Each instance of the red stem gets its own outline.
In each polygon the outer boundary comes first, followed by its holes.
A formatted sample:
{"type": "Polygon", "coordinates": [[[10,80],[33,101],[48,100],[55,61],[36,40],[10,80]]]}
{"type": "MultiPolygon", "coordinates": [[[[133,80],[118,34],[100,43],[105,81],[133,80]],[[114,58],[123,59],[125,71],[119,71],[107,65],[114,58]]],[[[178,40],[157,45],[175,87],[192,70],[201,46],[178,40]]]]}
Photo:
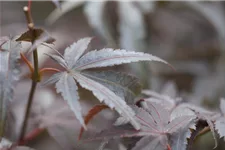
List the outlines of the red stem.
{"type": "Polygon", "coordinates": [[[45,128],[37,128],[33,130],[24,137],[23,140],[22,140],[17,144],[20,145],[24,145],[38,136],[45,131],[45,128]]]}
{"type": "Polygon", "coordinates": [[[28,0],[28,11],[32,10],[31,9],[31,0],[28,0]]]}
{"type": "Polygon", "coordinates": [[[32,65],[29,60],[25,57],[23,53],[20,53],[22,59],[27,65],[32,75],[34,71],[34,69],[32,65]]]}
{"type": "Polygon", "coordinates": [[[41,74],[48,71],[53,72],[59,72],[61,71],[55,68],[44,68],[40,70],[40,72],[41,74]]]}

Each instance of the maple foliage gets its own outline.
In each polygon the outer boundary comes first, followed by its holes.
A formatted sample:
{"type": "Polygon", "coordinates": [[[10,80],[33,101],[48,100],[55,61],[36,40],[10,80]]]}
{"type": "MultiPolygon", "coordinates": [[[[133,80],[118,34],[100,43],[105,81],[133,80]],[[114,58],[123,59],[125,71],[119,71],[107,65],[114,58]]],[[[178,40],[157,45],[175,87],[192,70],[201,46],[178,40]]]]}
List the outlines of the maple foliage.
{"type": "MultiPolygon", "coordinates": [[[[215,142],[215,149],[219,144],[217,137],[225,139],[225,98],[220,98],[219,110],[209,110],[197,104],[193,100],[199,91],[210,92],[215,91],[202,88],[206,81],[198,81],[190,93],[179,91],[175,84],[171,81],[165,84],[160,91],[149,89],[142,90],[142,86],[138,78],[127,73],[109,70],[109,67],[137,62],[159,62],[165,64],[175,70],[168,62],[158,57],[144,52],[155,46],[148,42],[148,17],[149,10],[153,11],[158,2],[149,3],[141,2],[118,2],[118,18],[110,20],[108,11],[112,11],[109,5],[115,2],[109,2],[96,3],[90,2],[63,2],[56,0],[51,1],[56,6],[55,15],[50,15],[47,22],[52,23],[64,14],[73,8],[83,5],[84,11],[89,23],[113,48],[105,48],[87,51],[92,40],[91,36],[82,38],[66,47],[63,54],[54,48],[54,43],[59,42],[44,29],[34,27],[34,23],[31,14],[31,0],[29,0],[28,5],[23,8],[27,21],[28,30],[17,36],[6,36],[0,37],[0,150],[34,150],[24,145],[29,145],[44,133],[48,133],[63,149],[76,149],[78,145],[85,146],[89,142],[96,141],[99,150],[122,150],[126,149],[133,150],[190,150],[196,140],[206,133],[210,132],[215,142]],[[64,99],[65,107],[60,103],[53,106],[54,101],[46,105],[43,110],[33,101],[36,90],[50,84],[55,84],[57,99],[64,99]],[[17,83],[23,82],[23,79],[32,81],[23,118],[17,111],[12,111],[11,104],[18,103],[19,98],[15,96],[17,83]],[[95,116],[105,109],[110,109],[110,114],[115,110],[118,114],[113,114],[114,120],[107,129],[99,127],[98,132],[89,131],[88,125],[92,124],[91,120],[96,119],[95,116]],[[46,52],[43,56],[54,61],[61,69],[39,66],[40,54],[40,46],[53,50],[54,54],[46,52]],[[100,103],[91,108],[84,117],[86,107],[79,88],[88,90],[100,103]],[[21,127],[20,131],[12,134],[17,136],[13,141],[6,131],[11,129],[14,124],[21,127]],[[23,75],[23,64],[20,60],[24,61],[30,71],[30,75],[23,75]],[[47,80],[44,76],[46,72],[50,72],[51,76],[47,80]],[[86,138],[84,132],[95,133],[86,138]],[[132,144],[127,144],[124,139],[129,139],[132,144]],[[70,133],[77,136],[70,139],[70,133]],[[29,57],[32,52],[33,58],[29,57]],[[23,45],[29,43],[28,47],[23,45]]],[[[208,4],[204,6],[197,3],[185,2],[185,5],[198,12],[206,19],[217,33],[220,47],[224,50],[224,21],[221,7],[210,8],[208,4]],[[215,8],[219,9],[218,13],[215,8]]],[[[198,66],[194,63],[183,68],[184,64],[179,64],[179,58],[172,63],[182,70],[193,71],[192,67],[197,70],[194,74],[207,74],[201,68],[205,63],[198,66]]],[[[150,69],[149,64],[145,63],[141,75],[147,77],[150,69]]],[[[224,70],[219,69],[221,74],[217,77],[224,77],[224,70]]],[[[163,76],[167,76],[167,69],[162,71],[163,76]]],[[[140,69],[138,66],[131,69],[136,71],[140,69]]],[[[157,79],[153,81],[151,77],[151,84],[155,81],[160,84],[157,79]]],[[[105,121],[101,115],[101,124],[105,121]]],[[[43,100],[48,103],[49,97],[43,100]]],[[[153,68],[153,73],[158,72],[153,68]]],[[[213,84],[209,88],[215,88],[213,84]]],[[[224,61],[222,56],[220,62],[224,61]]],[[[181,47],[176,45],[171,47],[181,47]]],[[[90,128],[90,130],[98,130],[90,128]]]]}
{"type": "MultiPolygon", "coordinates": [[[[93,92],[94,96],[98,98],[100,102],[104,102],[111,108],[116,110],[120,114],[125,117],[133,124],[136,129],[140,129],[140,125],[132,118],[135,114],[133,110],[128,106],[124,100],[125,97],[121,97],[121,95],[118,95],[114,92],[118,91],[123,90],[112,86],[119,81],[113,80],[114,76],[111,76],[112,79],[107,79],[110,76],[102,76],[101,80],[95,80],[99,78],[91,74],[98,74],[94,72],[84,72],[86,69],[104,67],[117,65],[127,63],[142,61],[155,61],[162,62],[168,65],[168,63],[161,59],[155,56],[149,54],[138,52],[134,52],[123,50],[114,50],[109,48],[105,49],[91,51],[86,53],[85,52],[92,38],[83,38],[74,43],[69,47],[65,48],[64,56],[60,55],[56,55],[46,54],[57,63],[62,66],[65,70],[58,73],[49,78],[48,80],[43,83],[44,85],[56,82],[56,86],[57,92],[62,94],[62,96],[68,103],[77,118],[86,130],[86,127],[84,121],[81,114],[81,107],[79,103],[79,95],[77,92],[78,87],[77,87],[76,83],[79,83],[81,87],[82,87],[93,92]],[[112,82],[110,87],[107,85],[109,84],[108,80],[112,82]]],[[[126,77],[123,77],[122,80],[126,80],[126,77]]],[[[124,82],[120,80],[121,83],[124,82]]],[[[118,76],[116,79],[118,80],[118,76]]]]}
{"type": "MultiPolygon", "coordinates": [[[[90,109],[87,115],[85,117],[85,124],[87,125],[92,118],[93,120],[93,117],[103,110],[109,108],[108,106],[104,105],[98,105],[94,106],[91,110],[90,109]]],[[[79,136],[79,140],[80,140],[84,131],[84,130],[83,126],[80,130],[79,136]]]]}
{"type": "MultiPolygon", "coordinates": [[[[182,116],[174,118],[171,118],[169,111],[158,104],[157,103],[149,102],[142,101],[141,103],[145,103],[146,108],[143,108],[135,106],[131,107],[134,109],[136,113],[135,118],[141,125],[141,129],[140,130],[136,130],[129,125],[127,125],[127,122],[121,122],[117,120],[117,125],[119,125],[112,128],[113,129],[108,129],[96,134],[93,138],[91,138],[83,139],[83,141],[101,140],[102,139],[107,140],[119,137],[143,137],[137,142],[135,147],[132,149],[135,150],[148,148],[155,149],[166,149],[170,148],[169,139],[169,135],[177,134],[179,130],[183,130],[188,133],[188,129],[195,118],[196,117],[190,116],[182,116]]],[[[185,142],[186,138],[183,138],[184,142],[185,142]]]]}

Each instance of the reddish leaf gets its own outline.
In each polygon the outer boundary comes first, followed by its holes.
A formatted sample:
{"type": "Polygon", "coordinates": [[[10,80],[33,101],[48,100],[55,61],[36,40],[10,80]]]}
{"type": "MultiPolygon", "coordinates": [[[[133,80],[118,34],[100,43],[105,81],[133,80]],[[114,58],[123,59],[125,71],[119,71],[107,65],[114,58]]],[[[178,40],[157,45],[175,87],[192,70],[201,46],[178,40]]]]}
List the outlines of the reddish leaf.
{"type": "MultiPolygon", "coordinates": [[[[91,109],[90,109],[88,113],[85,117],[85,125],[87,125],[92,118],[100,112],[105,109],[110,108],[106,105],[97,105],[95,106],[91,109]]],[[[84,129],[85,128],[81,127],[79,137],[78,139],[80,140],[84,131],[84,129]]]]}

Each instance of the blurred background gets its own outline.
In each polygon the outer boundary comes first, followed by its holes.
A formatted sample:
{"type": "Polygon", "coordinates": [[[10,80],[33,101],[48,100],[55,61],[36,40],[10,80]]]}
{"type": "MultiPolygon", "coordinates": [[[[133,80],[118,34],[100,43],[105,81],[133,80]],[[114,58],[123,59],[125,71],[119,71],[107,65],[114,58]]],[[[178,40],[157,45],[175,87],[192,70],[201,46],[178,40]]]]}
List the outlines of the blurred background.
{"type": "MultiPolygon", "coordinates": [[[[176,86],[177,96],[181,97],[186,101],[213,110],[217,110],[219,105],[219,97],[225,97],[225,2],[192,2],[187,1],[181,2],[159,1],[135,1],[131,2],[113,1],[94,2],[90,1],[65,1],[61,2],[49,1],[32,1],[31,9],[34,22],[36,27],[42,28],[49,32],[56,40],[54,47],[61,52],[69,45],[81,38],[89,36],[94,37],[91,44],[88,49],[90,50],[108,47],[149,53],[157,56],[169,62],[177,70],[175,71],[164,65],[156,63],[141,63],[109,68],[113,70],[125,72],[136,75],[140,80],[144,89],[149,89],[159,92],[163,89],[164,85],[169,82],[176,86]],[[60,4],[60,8],[55,6],[56,3],[60,4]]],[[[35,96],[35,100],[29,126],[30,130],[36,127],[42,126],[47,127],[47,131],[37,137],[37,139],[31,141],[29,145],[39,150],[52,149],[56,150],[65,149],[93,149],[94,145],[97,147],[99,143],[87,143],[86,147],[77,148],[77,137],[79,133],[80,125],[72,116],[66,105],[54,91],[54,86],[50,87],[39,87],[35,96]]],[[[26,20],[22,10],[23,6],[27,5],[27,1],[21,2],[0,1],[0,36],[15,36],[19,35],[27,30],[26,20]]],[[[30,86],[30,81],[25,77],[29,70],[24,65],[23,69],[24,75],[17,87],[16,93],[11,108],[12,122],[9,128],[8,136],[11,140],[15,140],[18,132],[27,98],[28,93],[30,86]]],[[[109,121],[100,129],[107,128],[111,124],[115,114],[111,111],[105,110],[91,122],[90,128],[96,131],[99,130],[99,125],[103,118],[109,121]]],[[[196,150],[200,149],[209,150],[214,148],[214,142],[210,132],[197,140],[193,148],[196,150]]],[[[84,115],[93,105],[98,103],[91,93],[82,89],[80,92],[84,115]]],[[[40,67],[58,67],[42,53],[53,52],[49,48],[43,46],[39,47],[40,59],[40,67]]],[[[220,143],[216,150],[225,150],[225,145],[223,139],[220,139],[220,143]]],[[[28,43],[22,43],[26,46],[28,43]]]]}

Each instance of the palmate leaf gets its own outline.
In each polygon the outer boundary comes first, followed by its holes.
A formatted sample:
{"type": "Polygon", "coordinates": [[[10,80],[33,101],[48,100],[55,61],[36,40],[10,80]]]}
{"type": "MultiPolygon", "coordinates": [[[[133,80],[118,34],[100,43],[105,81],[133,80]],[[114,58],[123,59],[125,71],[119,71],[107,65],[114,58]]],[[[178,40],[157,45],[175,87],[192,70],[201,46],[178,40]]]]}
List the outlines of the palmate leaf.
{"type": "MultiPolygon", "coordinates": [[[[170,118],[169,114],[167,117],[169,117],[165,120],[171,120],[171,121],[166,122],[165,121],[163,125],[162,117],[165,113],[165,112],[169,113],[166,109],[155,103],[146,102],[148,107],[145,109],[138,107],[134,106],[133,109],[135,110],[136,114],[135,118],[141,125],[141,129],[138,131],[133,129],[131,126],[127,125],[117,126],[107,130],[104,130],[90,138],[84,139],[83,141],[103,140],[108,140],[121,137],[142,137],[136,144],[132,149],[133,150],[166,150],[171,149],[170,142],[169,144],[168,138],[172,135],[176,135],[172,138],[177,139],[177,135],[179,131],[188,132],[189,130],[190,123],[195,119],[191,116],[184,116],[178,117],[172,120],[170,118]],[[150,113],[149,110],[151,109],[153,109],[150,113]]],[[[185,141],[188,136],[188,134],[185,134],[185,141]]],[[[174,141],[173,140],[172,144],[179,144],[174,141]]]]}
{"type": "MultiPolygon", "coordinates": [[[[129,81],[134,78],[118,73],[118,74],[114,73],[117,78],[113,77],[106,72],[99,73],[95,72],[92,73],[85,71],[87,69],[100,67],[104,67],[116,65],[133,62],[144,61],[157,61],[162,62],[168,64],[168,63],[161,59],[150,54],[140,53],[123,50],[104,49],[97,51],[92,51],[84,54],[85,50],[90,42],[92,38],[83,38],[76,42],[66,49],[63,56],[52,55],[48,54],[50,58],[51,58],[59,64],[66,70],[61,72],[70,78],[75,78],[74,79],[73,83],[71,79],[71,84],[75,84],[75,80],[84,88],[91,91],[101,102],[105,102],[111,109],[115,108],[116,111],[132,123],[136,129],[140,129],[140,125],[134,118],[135,114],[133,110],[127,105],[124,99],[128,98],[135,94],[135,89],[140,87],[136,83],[137,83],[136,79],[131,83],[135,83],[134,85],[128,85],[129,81]]],[[[68,101],[69,105],[74,105],[75,105],[75,101],[79,104],[77,99],[72,102],[71,96],[68,97],[65,93],[70,94],[64,90],[62,93],[64,99],[68,101]]],[[[79,105],[75,107],[78,109],[73,109],[74,113],[77,114],[76,116],[80,116],[81,109],[79,105]]],[[[45,83],[56,81],[58,77],[52,77],[45,83]]],[[[83,120],[79,117],[78,118],[84,126],[83,120]]],[[[61,86],[56,86],[57,90],[61,86]]],[[[73,91],[77,92],[75,89],[73,91]]],[[[75,108],[74,106],[70,107],[75,108]]],[[[64,82],[64,86],[66,85],[64,82]]]]}
{"type": "Polygon", "coordinates": [[[5,124],[7,107],[8,107],[8,103],[12,100],[14,92],[14,87],[16,82],[19,78],[20,74],[20,66],[19,62],[20,56],[21,44],[18,42],[16,42],[10,38],[4,42],[0,48],[0,125],[1,123],[0,128],[1,131],[0,136],[2,136],[5,124]]]}
{"type": "Polygon", "coordinates": [[[89,138],[82,141],[84,141],[101,140],[99,139],[109,140],[113,138],[124,137],[135,137],[137,136],[142,137],[139,142],[138,141],[136,145],[133,150],[141,149],[139,150],[145,150],[149,149],[156,150],[162,149],[163,150],[169,147],[168,135],[175,134],[177,134],[180,130],[184,131],[188,130],[189,127],[194,118],[191,116],[184,116],[178,117],[172,120],[171,121],[170,116],[171,115],[167,115],[168,118],[164,118],[163,116],[166,112],[169,114],[169,111],[158,104],[154,103],[147,102],[148,109],[144,109],[136,106],[133,107],[136,113],[135,118],[141,125],[141,129],[137,131],[137,130],[132,129],[132,127],[128,125],[117,126],[112,128],[108,130],[105,130],[92,137],[94,138],[89,138]],[[167,121],[168,122],[164,122],[164,121],[160,119],[166,119],[167,121]]]}

